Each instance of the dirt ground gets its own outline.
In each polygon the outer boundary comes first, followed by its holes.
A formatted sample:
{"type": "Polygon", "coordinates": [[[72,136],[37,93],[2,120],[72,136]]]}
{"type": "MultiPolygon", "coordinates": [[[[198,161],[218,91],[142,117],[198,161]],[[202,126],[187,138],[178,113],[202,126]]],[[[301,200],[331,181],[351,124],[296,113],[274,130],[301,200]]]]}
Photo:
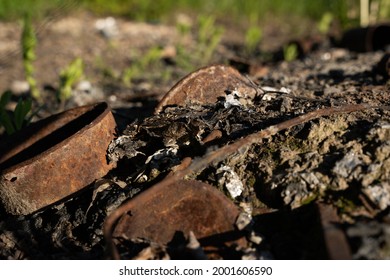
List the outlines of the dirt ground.
{"type": "MultiPolygon", "coordinates": [[[[104,179],[87,187],[84,192],[30,215],[13,216],[0,211],[0,257],[6,259],[99,259],[111,257],[103,230],[104,220],[121,205],[150,190],[170,174],[179,170],[186,158],[191,158],[194,164],[183,177],[205,183],[219,190],[241,213],[235,224],[239,237],[232,235],[233,243],[219,245],[214,251],[202,243],[193,247],[196,237],[189,235],[168,244],[149,239],[117,234],[115,243],[121,258],[166,259],[171,258],[264,259],[319,259],[340,258],[363,259],[390,259],[390,84],[387,76],[377,65],[387,52],[383,49],[361,53],[335,47],[325,37],[315,38],[315,47],[301,54],[300,58],[289,62],[280,59],[283,44],[292,39],[288,32],[274,26],[266,29],[261,48],[267,55],[245,55],[242,31],[229,28],[211,61],[207,65],[217,63],[240,70],[240,77],[227,72],[227,80],[232,74],[238,87],[221,85],[219,76],[208,78],[188,90],[182,103],[175,102],[155,113],[156,105],[173,86],[190,72],[178,66],[175,46],[182,38],[175,27],[158,24],[138,23],[117,19],[114,34],[103,35],[96,27],[97,18],[87,14],[75,17],[67,17],[47,22],[37,29],[38,43],[35,75],[47,101],[38,118],[42,118],[59,110],[50,97],[58,86],[58,76],[63,68],[78,56],[85,61],[85,81],[75,87],[73,96],[62,109],[103,101],[110,105],[118,125],[118,138],[108,147],[107,158],[118,165],[104,179]],[[144,53],[153,46],[158,46],[163,50],[157,74],[151,70],[126,85],[118,82],[115,77],[135,61],[135,54],[144,53]],[[353,104],[368,104],[360,110],[329,113],[325,116],[301,121],[267,137],[257,135],[258,132],[313,111],[329,108],[342,108],[353,104]],[[203,87],[213,92],[212,101],[196,96],[203,87]],[[225,155],[212,160],[207,157],[219,151],[225,155]],[[169,78],[163,79],[161,69],[169,69],[169,78]],[[249,144],[240,141],[252,135],[254,140],[249,144]],[[233,151],[222,150],[231,144],[233,151]],[[243,144],[234,149],[235,143],[243,144]]],[[[0,23],[0,92],[10,89],[22,95],[25,87],[19,48],[20,26],[15,23],[0,23]]],[[[163,232],[166,226],[161,221],[158,228],[163,232]]],[[[193,37],[189,36],[187,43],[193,43],[193,37]]],[[[213,209],[218,212],[218,205],[212,205],[213,209]]]]}

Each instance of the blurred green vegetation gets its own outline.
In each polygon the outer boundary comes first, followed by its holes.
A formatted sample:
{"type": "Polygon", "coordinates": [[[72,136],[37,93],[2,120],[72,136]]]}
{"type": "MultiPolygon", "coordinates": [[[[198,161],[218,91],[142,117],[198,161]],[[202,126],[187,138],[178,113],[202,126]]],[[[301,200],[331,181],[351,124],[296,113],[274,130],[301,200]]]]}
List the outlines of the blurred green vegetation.
{"type": "Polygon", "coordinates": [[[48,15],[58,14],[62,14],[72,10],[79,5],[80,1],[72,0],[0,0],[0,20],[10,20],[21,19],[27,14],[35,19],[45,17],[48,15]]]}
{"type": "MultiPolygon", "coordinates": [[[[292,15],[317,20],[321,18],[324,13],[329,13],[339,20],[343,26],[354,24],[359,22],[359,0],[297,0],[293,1],[285,0],[221,0],[215,1],[203,0],[91,0],[0,0],[0,19],[5,20],[12,20],[20,17],[26,12],[30,13],[37,18],[61,12],[63,13],[76,10],[80,8],[89,10],[100,15],[113,15],[120,16],[135,20],[150,21],[162,21],[169,20],[175,12],[184,12],[197,15],[200,14],[212,15],[216,18],[228,18],[236,22],[249,21],[258,21],[270,15],[274,15],[280,17],[292,15]]],[[[374,11],[380,19],[390,18],[390,0],[371,0],[381,7],[374,11]]]]}
{"type": "MultiPolygon", "coordinates": [[[[171,16],[173,12],[182,11],[192,13],[212,14],[216,17],[228,17],[235,20],[241,20],[245,18],[261,18],[269,14],[281,15],[292,14],[314,18],[320,17],[325,11],[329,11],[335,14],[344,13],[350,1],[346,0],[337,1],[331,0],[297,0],[293,1],[283,0],[220,0],[216,1],[202,0],[115,0],[111,1],[101,0],[83,0],[84,6],[98,13],[111,13],[139,20],[161,20],[171,16]]],[[[355,0],[353,2],[359,2],[355,0]]]]}

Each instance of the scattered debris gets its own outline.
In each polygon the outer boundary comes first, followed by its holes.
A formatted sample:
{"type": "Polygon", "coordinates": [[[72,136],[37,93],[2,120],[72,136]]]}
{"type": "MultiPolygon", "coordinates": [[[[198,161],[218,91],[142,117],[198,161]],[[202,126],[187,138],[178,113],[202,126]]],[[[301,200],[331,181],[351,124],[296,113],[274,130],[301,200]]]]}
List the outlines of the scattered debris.
{"type": "Polygon", "coordinates": [[[233,199],[234,199],[239,196],[240,196],[243,190],[243,184],[240,179],[238,175],[228,166],[222,166],[216,170],[216,175],[220,177],[218,181],[218,183],[226,188],[233,199]]]}
{"type": "MultiPolygon", "coordinates": [[[[109,100],[118,107],[114,110],[115,119],[121,119],[122,125],[104,146],[109,148],[101,161],[106,165],[116,167],[83,184],[83,191],[51,202],[31,214],[14,216],[0,208],[0,257],[13,259],[59,258],[104,258],[108,248],[109,257],[127,259],[331,259],[389,259],[390,144],[388,86],[386,74],[387,63],[385,51],[359,54],[305,42],[300,59],[266,65],[252,65],[236,59],[250,76],[246,77],[232,67],[218,64],[202,68],[184,77],[154,107],[159,95],[150,82],[136,81],[137,95],[130,90],[117,94],[116,89],[108,93],[109,100]]],[[[76,87],[73,104],[105,97],[106,93],[85,80],[76,87]]],[[[164,63],[172,63],[180,54],[170,41],[164,42],[162,46],[164,63]]],[[[116,23],[106,19],[100,33],[109,40],[118,36],[116,23]]],[[[3,155],[2,167],[17,151],[12,155],[3,155]]],[[[121,33],[131,35],[121,24],[121,33]]],[[[46,181],[51,174],[38,180],[46,181]]],[[[90,169],[91,165],[78,160],[90,169]]]]}
{"type": "Polygon", "coordinates": [[[349,177],[352,174],[356,167],[362,164],[362,162],[358,157],[353,151],[349,151],[343,158],[343,159],[337,162],[332,170],[335,174],[345,178],[349,177]]]}
{"type": "Polygon", "coordinates": [[[252,220],[250,215],[244,212],[241,212],[238,217],[236,221],[236,225],[237,227],[240,231],[245,229],[246,228],[251,224],[252,220]]]}
{"type": "Polygon", "coordinates": [[[363,191],[367,196],[380,210],[384,210],[388,208],[390,205],[390,184],[387,182],[383,182],[382,184],[374,185],[364,188],[363,191]]]}

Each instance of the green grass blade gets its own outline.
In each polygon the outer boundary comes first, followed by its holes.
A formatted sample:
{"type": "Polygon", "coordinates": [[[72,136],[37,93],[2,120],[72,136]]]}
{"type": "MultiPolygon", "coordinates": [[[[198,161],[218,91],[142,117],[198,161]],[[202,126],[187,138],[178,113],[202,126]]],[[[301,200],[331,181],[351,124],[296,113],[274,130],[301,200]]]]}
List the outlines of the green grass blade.
{"type": "Polygon", "coordinates": [[[23,126],[23,124],[25,120],[27,115],[31,110],[32,103],[31,99],[25,100],[19,99],[19,100],[15,109],[14,114],[14,124],[16,128],[16,130],[20,130],[23,126]]]}
{"type": "Polygon", "coordinates": [[[10,91],[8,91],[4,92],[1,96],[0,101],[0,111],[6,110],[5,109],[6,104],[10,101],[12,94],[10,91]]]}
{"type": "Polygon", "coordinates": [[[5,129],[7,134],[9,135],[14,133],[15,131],[15,129],[9,116],[6,111],[2,111],[1,113],[0,111],[0,123],[5,129]]]}

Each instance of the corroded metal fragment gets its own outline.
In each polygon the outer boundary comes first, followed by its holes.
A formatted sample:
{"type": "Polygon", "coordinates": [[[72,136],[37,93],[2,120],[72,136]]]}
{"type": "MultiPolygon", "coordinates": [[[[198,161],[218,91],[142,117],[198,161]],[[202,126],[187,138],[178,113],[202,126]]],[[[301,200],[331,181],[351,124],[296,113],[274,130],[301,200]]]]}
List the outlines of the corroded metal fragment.
{"type": "Polygon", "coordinates": [[[126,214],[121,217],[113,233],[113,237],[121,237],[125,236],[129,239],[141,238],[162,244],[166,244],[171,241],[178,232],[182,232],[186,237],[192,231],[198,239],[202,245],[220,245],[235,241],[239,244],[244,245],[245,238],[237,238],[238,231],[235,227],[235,222],[239,214],[238,208],[222,193],[210,185],[197,181],[190,181],[180,180],[172,184],[157,188],[153,187],[143,192],[128,202],[132,204],[131,210],[126,214]]]}
{"type": "Polygon", "coordinates": [[[29,214],[67,197],[105,175],[115,165],[106,163],[106,151],[109,144],[114,137],[116,124],[111,112],[106,103],[99,104],[72,109],[30,125],[27,129],[0,143],[1,151],[7,151],[0,156],[0,199],[7,212],[14,215],[29,214]]]}
{"type": "Polygon", "coordinates": [[[155,113],[158,113],[162,111],[164,107],[171,105],[177,105],[184,106],[191,103],[200,104],[208,104],[215,103],[219,97],[223,97],[227,91],[233,91],[235,90],[250,96],[254,97],[256,93],[255,87],[235,69],[231,67],[223,65],[212,65],[214,66],[205,67],[191,73],[178,82],[171,90],[166,93],[155,109],[155,113]]]}

